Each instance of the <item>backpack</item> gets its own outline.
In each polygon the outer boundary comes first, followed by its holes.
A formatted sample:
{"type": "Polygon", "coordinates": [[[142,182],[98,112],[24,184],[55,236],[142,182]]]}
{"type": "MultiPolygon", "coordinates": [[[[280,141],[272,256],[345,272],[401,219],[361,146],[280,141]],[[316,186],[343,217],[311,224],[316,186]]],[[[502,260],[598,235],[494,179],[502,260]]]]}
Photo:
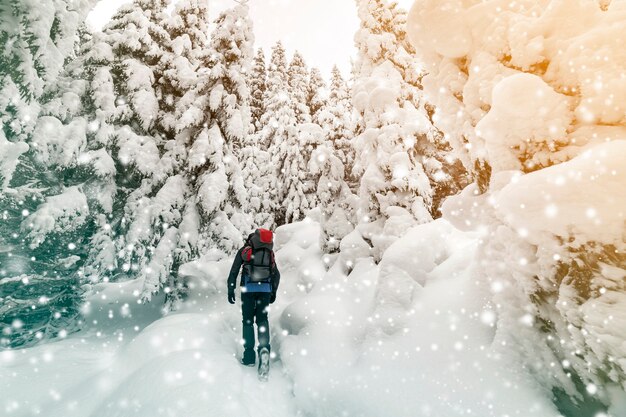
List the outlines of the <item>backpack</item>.
{"type": "Polygon", "coordinates": [[[270,230],[264,229],[257,229],[254,233],[250,235],[243,250],[241,255],[243,259],[244,276],[248,277],[248,281],[257,283],[262,282],[271,282],[271,272],[275,264],[274,260],[273,245],[273,234],[270,230]]]}

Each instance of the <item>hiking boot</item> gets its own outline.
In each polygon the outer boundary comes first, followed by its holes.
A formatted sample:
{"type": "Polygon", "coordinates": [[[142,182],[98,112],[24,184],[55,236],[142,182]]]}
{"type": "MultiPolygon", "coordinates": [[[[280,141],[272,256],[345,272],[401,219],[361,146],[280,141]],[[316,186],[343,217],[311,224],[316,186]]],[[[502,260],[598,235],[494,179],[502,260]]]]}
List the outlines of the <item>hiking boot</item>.
{"type": "Polygon", "coordinates": [[[254,366],[256,361],[256,355],[253,349],[248,351],[245,351],[241,360],[242,365],[249,366],[254,366]]]}
{"type": "Polygon", "coordinates": [[[259,358],[260,358],[258,370],[258,377],[260,381],[267,381],[270,367],[270,351],[266,348],[262,348],[259,352],[259,358]]]}

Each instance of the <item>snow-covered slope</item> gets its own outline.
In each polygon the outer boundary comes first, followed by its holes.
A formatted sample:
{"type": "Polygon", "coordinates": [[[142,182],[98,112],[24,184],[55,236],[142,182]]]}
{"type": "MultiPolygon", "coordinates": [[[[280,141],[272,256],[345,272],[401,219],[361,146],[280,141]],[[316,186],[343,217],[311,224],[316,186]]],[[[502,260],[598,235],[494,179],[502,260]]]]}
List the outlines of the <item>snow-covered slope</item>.
{"type": "Polygon", "coordinates": [[[191,295],[181,311],[160,318],[158,299],[147,305],[137,304],[140,283],[98,284],[85,308],[87,329],[58,342],[0,354],[0,408],[6,416],[46,415],[51,417],[90,416],[336,416],[499,416],[550,417],[558,415],[548,398],[535,388],[535,383],[521,367],[493,346],[495,316],[489,293],[477,279],[475,258],[478,234],[460,232],[444,219],[410,229],[404,238],[392,245],[378,266],[367,258],[357,259],[350,275],[341,273],[343,259],[323,256],[319,249],[319,224],[311,218],[277,229],[277,261],[282,273],[280,293],[270,312],[274,359],[269,384],[258,383],[254,369],[239,365],[241,324],[240,307],[226,303],[225,285],[230,260],[212,261],[209,256],[180,270],[191,278],[191,295]]]}
{"type": "Polygon", "coordinates": [[[46,415],[51,417],[90,416],[243,416],[250,415],[287,417],[295,415],[291,398],[291,383],[282,374],[280,365],[276,364],[268,384],[259,384],[255,369],[241,366],[235,356],[239,349],[238,337],[241,323],[240,309],[229,304],[221,293],[229,267],[228,262],[206,264],[187,305],[179,312],[161,318],[158,307],[164,302],[161,298],[143,306],[137,303],[141,290],[141,282],[99,285],[84,309],[89,328],[64,340],[23,350],[5,351],[0,354],[1,415],[14,416],[46,415]],[[255,409],[262,404],[264,409],[255,409]]]}

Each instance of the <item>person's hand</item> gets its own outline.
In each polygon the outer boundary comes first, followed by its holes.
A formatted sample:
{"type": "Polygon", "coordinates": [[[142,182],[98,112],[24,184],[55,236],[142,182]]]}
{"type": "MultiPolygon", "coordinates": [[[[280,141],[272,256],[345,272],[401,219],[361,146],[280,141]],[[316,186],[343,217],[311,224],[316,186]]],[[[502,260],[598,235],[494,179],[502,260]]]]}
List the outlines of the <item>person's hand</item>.
{"type": "Polygon", "coordinates": [[[270,298],[270,304],[271,304],[275,301],[276,297],[276,292],[272,292],[270,298]]]}
{"type": "Polygon", "coordinates": [[[234,289],[229,289],[228,292],[228,300],[230,304],[235,304],[235,293],[234,289]]]}

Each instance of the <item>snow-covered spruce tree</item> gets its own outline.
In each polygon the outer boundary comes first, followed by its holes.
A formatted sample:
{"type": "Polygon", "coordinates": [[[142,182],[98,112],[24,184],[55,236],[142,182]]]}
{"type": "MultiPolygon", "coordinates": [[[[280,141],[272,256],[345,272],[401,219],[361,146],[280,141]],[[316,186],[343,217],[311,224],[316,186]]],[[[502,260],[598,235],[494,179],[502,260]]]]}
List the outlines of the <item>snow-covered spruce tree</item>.
{"type": "Polygon", "coordinates": [[[3,52],[0,57],[0,121],[2,128],[0,135],[0,182],[3,190],[9,188],[13,173],[18,166],[18,160],[28,149],[28,142],[36,124],[40,106],[40,99],[62,70],[65,60],[74,53],[75,46],[79,39],[79,29],[92,2],[88,0],[79,0],[75,1],[63,0],[50,1],[43,5],[12,0],[7,0],[0,5],[0,43],[3,47],[3,52]]]}
{"type": "Polygon", "coordinates": [[[287,217],[289,222],[302,218],[307,210],[317,206],[316,185],[316,179],[306,169],[313,150],[321,140],[316,134],[311,134],[311,126],[307,126],[312,122],[311,108],[309,106],[309,100],[311,92],[310,85],[310,72],[301,54],[296,51],[288,67],[287,73],[288,75],[289,93],[296,118],[296,135],[286,148],[288,160],[285,164],[286,170],[298,176],[294,178],[284,177],[284,184],[287,188],[287,197],[289,201],[293,197],[292,204],[287,206],[287,217]],[[302,170],[297,175],[295,170],[302,170]]]}
{"type": "Polygon", "coordinates": [[[199,187],[198,194],[201,211],[207,218],[211,232],[211,245],[229,252],[236,250],[242,242],[242,236],[254,227],[245,207],[249,197],[243,181],[238,155],[248,134],[250,122],[250,91],[245,79],[252,66],[254,40],[248,6],[243,3],[221,14],[215,23],[217,27],[212,34],[207,65],[210,69],[208,90],[209,96],[208,108],[212,125],[218,129],[223,142],[223,167],[210,173],[206,169],[199,177],[199,187]],[[227,187],[218,192],[226,194],[216,200],[214,193],[223,179],[227,179],[227,187]]]}
{"type": "Polygon", "coordinates": [[[422,107],[419,85],[420,72],[405,33],[406,13],[394,3],[389,4],[384,0],[358,1],[358,9],[361,25],[355,37],[358,52],[353,89],[353,103],[358,115],[357,121],[359,134],[355,139],[354,144],[357,155],[354,168],[355,174],[361,177],[359,190],[362,206],[360,217],[364,237],[372,240],[377,257],[392,240],[394,236],[402,233],[410,224],[430,221],[438,212],[435,195],[436,183],[452,181],[444,166],[446,147],[441,133],[433,127],[422,107]],[[391,215],[405,220],[386,221],[391,215]]]}
{"type": "Polygon", "coordinates": [[[351,100],[349,87],[336,66],[334,66],[331,73],[331,80],[327,99],[322,107],[317,114],[317,121],[324,130],[326,139],[329,141],[336,155],[340,160],[345,170],[344,179],[350,184],[358,182],[352,177],[352,170],[354,165],[355,153],[352,141],[355,135],[355,122],[354,111],[351,100]]]}
{"type": "Polygon", "coordinates": [[[291,98],[291,102],[296,116],[296,123],[311,123],[311,112],[307,103],[308,101],[309,85],[309,73],[308,68],[301,54],[297,50],[288,66],[287,72],[289,89],[289,94],[291,98]]]}
{"type": "MultiPolygon", "coordinates": [[[[52,133],[49,141],[57,141],[58,151],[52,164],[42,163],[38,145],[38,114],[51,86],[55,84],[64,63],[73,56],[79,36],[79,27],[89,9],[89,2],[54,1],[43,4],[8,1],[0,5],[0,42],[4,48],[0,60],[0,198],[0,245],[4,250],[0,250],[0,347],[17,347],[74,330],[79,322],[78,306],[82,295],[78,287],[79,278],[77,274],[85,247],[81,247],[89,227],[87,220],[88,212],[85,196],[77,187],[64,184],[63,173],[55,168],[64,164],[75,149],[66,150],[59,146],[68,130],[52,133]]],[[[73,127],[80,136],[80,122],[73,127]]]]}
{"type": "MultiPolygon", "coordinates": [[[[164,154],[151,181],[144,181],[150,194],[139,194],[128,208],[128,213],[133,213],[126,237],[125,247],[135,247],[136,243],[151,242],[152,246],[149,253],[142,254],[144,261],[139,268],[139,276],[144,282],[142,297],[148,298],[165,285],[168,296],[166,308],[174,307],[186,291],[184,283],[177,273],[179,265],[211,249],[222,254],[234,251],[242,242],[242,237],[252,229],[250,216],[243,212],[247,196],[235,150],[240,148],[249,126],[249,94],[244,78],[250,67],[252,58],[252,39],[251,26],[246,5],[241,5],[222,13],[216,21],[209,43],[200,54],[195,76],[198,83],[175,102],[174,131],[175,137],[169,140],[164,154]]],[[[186,10],[184,5],[178,10],[186,10]]]]}
{"type": "Polygon", "coordinates": [[[162,76],[159,80],[161,111],[159,119],[169,137],[176,134],[177,116],[176,106],[180,99],[186,92],[195,87],[198,80],[198,70],[208,46],[208,25],[209,19],[207,2],[202,0],[184,0],[176,3],[174,13],[165,22],[165,27],[171,40],[170,45],[170,54],[160,62],[160,72],[162,76]]]}
{"type": "Polygon", "coordinates": [[[159,171],[160,159],[164,149],[163,127],[159,119],[162,103],[162,88],[158,85],[162,74],[162,63],[169,55],[170,38],[165,26],[167,1],[137,0],[120,8],[101,33],[94,34],[92,41],[84,46],[86,76],[93,91],[93,104],[95,139],[90,141],[91,147],[100,144],[109,153],[115,162],[115,197],[112,207],[97,217],[97,229],[92,241],[86,273],[90,280],[117,279],[134,275],[138,270],[143,255],[149,250],[150,244],[146,242],[137,243],[132,249],[126,243],[126,235],[134,212],[127,208],[137,200],[139,195],[148,193],[148,186],[159,171]]]}
{"type": "Polygon", "coordinates": [[[158,137],[162,130],[158,118],[160,111],[160,101],[162,93],[158,86],[164,70],[163,62],[172,58],[169,52],[171,41],[169,34],[165,27],[167,18],[166,9],[170,0],[134,0],[134,2],[120,8],[103,30],[105,43],[110,46],[114,61],[111,69],[118,99],[118,104],[123,106],[116,122],[118,125],[125,124],[135,133],[156,137],[150,141],[158,145],[162,138],[158,137]]]}
{"type": "Polygon", "coordinates": [[[255,56],[253,66],[248,75],[247,82],[250,88],[250,126],[249,133],[245,138],[239,156],[241,164],[243,180],[248,191],[248,197],[245,211],[253,216],[253,222],[255,226],[260,227],[273,228],[275,224],[274,219],[274,206],[272,189],[274,172],[266,143],[261,142],[263,126],[262,121],[265,111],[264,101],[267,87],[267,71],[264,51],[259,47],[255,56]]]}
{"type": "Polygon", "coordinates": [[[142,298],[149,299],[164,286],[166,294],[164,311],[177,308],[187,289],[186,282],[177,275],[180,265],[197,257],[200,252],[199,228],[201,220],[195,204],[193,166],[204,161],[202,156],[192,161],[190,151],[192,144],[191,130],[180,128],[187,121],[181,118],[181,108],[186,109],[182,104],[187,94],[195,89],[200,78],[208,46],[207,34],[209,24],[208,3],[197,0],[178,1],[170,18],[165,21],[165,27],[171,40],[169,52],[158,64],[162,77],[158,80],[160,111],[158,118],[163,136],[168,138],[163,147],[164,151],[153,176],[143,183],[127,207],[127,212],[134,214],[121,248],[128,247],[128,239],[134,242],[152,238],[153,245],[149,254],[143,258],[147,261],[140,270],[139,278],[143,281],[142,298]],[[140,207],[143,213],[136,215],[135,207],[140,207]],[[148,234],[142,230],[148,223],[148,234]]]}
{"type": "Polygon", "coordinates": [[[354,136],[354,123],[353,110],[349,93],[348,87],[336,65],[331,72],[331,83],[327,99],[323,103],[322,107],[318,110],[315,117],[322,129],[323,138],[318,149],[314,150],[309,163],[310,172],[316,179],[316,194],[321,212],[321,245],[324,251],[328,253],[338,252],[340,241],[354,229],[355,217],[354,196],[350,189],[349,182],[354,161],[354,150],[351,142],[354,136]]]}
{"type": "Polygon", "coordinates": [[[316,124],[321,125],[319,118],[319,113],[327,103],[327,98],[328,94],[325,82],[318,68],[312,68],[310,72],[309,80],[308,84],[307,105],[310,111],[311,117],[311,121],[316,124]]]}
{"type": "Polygon", "coordinates": [[[179,300],[185,289],[176,274],[179,265],[194,258],[197,254],[199,218],[194,206],[192,176],[189,172],[189,149],[192,145],[190,132],[181,130],[181,123],[186,122],[180,116],[181,103],[199,79],[199,68],[206,53],[207,43],[205,32],[208,25],[208,6],[201,2],[190,0],[179,2],[172,16],[161,16],[158,22],[168,42],[164,44],[160,58],[153,67],[154,82],[158,105],[151,116],[155,119],[153,138],[157,140],[158,152],[150,173],[131,193],[123,206],[124,215],[116,242],[118,256],[122,261],[121,272],[133,277],[137,276],[143,282],[142,297],[148,299],[165,285],[167,294],[167,309],[179,300]]]}
{"type": "Polygon", "coordinates": [[[262,128],[261,120],[264,112],[264,97],[266,89],[267,79],[267,71],[265,61],[265,55],[263,49],[259,47],[254,59],[254,64],[249,74],[248,82],[250,90],[251,133],[258,133],[262,128]]]}
{"type": "MultiPolygon", "coordinates": [[[[115,161],[115,124],[111,124],[123,110],[116,105],[115,88],[111,74],[112,56],[110,47],[102,43],[99,34],[94,36],[85,32],[76,58],[67,64],[63,74],[50,90],[42,104],[41,114],[33,136],[33,144],[37,150],[36,160],[39,166],[52,167],[61,179],[55,200],[60,201],[72,201],[64,196],[66,188],[74,194],[74,187],[83,194],[89,216],[85,219],[95,236],[82,236],[90,241],[75,252],[81,253],[81,263],[85,260],[83,255],[90,257],[96,256],[109,273],[115,264],[115,252],[112,240],[100,240],[95,237],[100,232],[109,235],[114,205],[119,198],[117,182],[123,186],[129,180],[127,174],[119,175],[115,161]]],[[[117,210],[118,220],[121,212],[117,210]]]]}
{"type": "Polygon", "coordinates": [[[286,137],[286,121],[292,127],[295,123],[295,115],[289,104],[287,69],[287,64],[285,54],[285,49],[280,41],[272,47],[272,51],[267,71],[266,88],[263,97],[263,106],[264,110],[261,119],[263,129],[260,136],[261,140],[261,146],[267,149],[276,145],[279,137],[283,139],[286,137]],[[282,119],[283,125],[278,122],[282,119]]]}
{"type": "MultiPolygon", "coordinates": [[[[78,30],[93,1],[85,0],[56,0],[38,4],[16,0],[7,0],[0,3],[0,43],[3,47],[3,52],[0,57],[0,122],[2,122],[5,138],[0,140],[7,152],[2,152],[2,166],[8,166],[0,170],[4,183],[9,182],[12,171],[8,169],[11,160],[8,155],[16,156],[16,147],[10,153],[6,141],[14,143],[25,142],[34,128],[38,113],[38,100],[61,71],[66,58],[72,55],[79,36],[78,30]]],[[[24,151],[24,145],[19,145],[20,150],[24,151]]]]}
{"type": "Polygon", "coordinates": [[[157,163],[153,173],[131,196],[125,208],[126,228],[122,239],[118,240],[118,250],[127,258],[123,268],[133,267],[133,259],[140,264],[135,266],[143,283],[142,297],[149,298],[162,287],[166,286],[166,310],[174,307],[181,299],[186,289],[183,281],[178,278],[177,272],[180,265],[198,256],[198,240],[199,216],[195,208],[192,176],[189,172],[189,149],[192,145],[189,131],[181,131],[180,126],[185,121],[180,118],[181,103],[185,95],[196,87],[208,46],[207,32],[209,24],[208,7],[206,2],[195,0],[178,1],[170,18],[162,18],[163,24],[171,41],[167,50],[159,62],[155,73],[161,76],[157,79],[157,90],[159,94],[159,111],[158,115],[159,133],[164,139],[161,150],[162,155],[157,163]]]}
{"type": "Polygon", "coordinates": [[[243,147],[240,151],[238,157],[241,165],[242,177],[248,193],[247,199],[244,212],[249,213],[253,219],[253,224],[257,227],[274,228],[275,224],[273,211],[274,207],[272,199],[272,189],[273,183],[272,179],[275,173],[271,163],[270,153],[259,145],[259,134],[249,134],[244,141],[243,147]]]}
{"type": "Polygon", "coordinates": [[[57,233],[66,238],[73,227],[78,229],[72,235],[75,239],[66,245],[74,251],[65,261],[66,269],[85,265],[86,276],[80,279],[107,279],[117,274],[116,233],[124,229],[124,202],[130,190],[138,187],[140,180],[151,175],[159,157],[158,127],[155,121],[158,109],[155,69],[165,53],[168,37],[161,27],[160,16],[164,16],[165,2],[138,1],[121,9],[113,18],[102,34],[85,35],[77,59],[68,63],[64,74],[42,100],[42,109],[33,134],[34,161],[38,166],[52,167],[60,179],[58,186],[23,224],[35,240],[30,246],[45,244],[51,241],[50,233],[57,233]],[[52,228],[46,220],[52,217],[56,225],[52,228]]]}
{"type": "Polygon", "coordinates": [[[308,170],[315,181],[314,189],[321,212],[321,226],[320,243],[322,251],[326,253],[336,253],[339,249],[340,241],[355,228],[350,221],[350,210],[348,210],[348,203],[352,193],[344,179],[345,171],[344,166],[337,154],[332,142],[327,139],[327,133],[319,125],[311,124],[308,130],[301,132],[303,136],[309,135],[308,142],[315,144],[308,165],[308,170]]]}
{"type": "Polygon", "coordinates": [[[287,191],[288,187],[285,182],[290,180],[288,172],[289,161],[286,160],[289,146],[297,140],[296,115],[290,100],[285,49],[279,41],[273,48],[267,72],[267,83],[263,101],[264,111],[261,119],[262,129],[259,133],[259,144],[262,149],[267,149],[270,156],[270,163],[273,171],[271,176],[270,193],[274,218],[277,226],[287,223],[287,191]]]}

